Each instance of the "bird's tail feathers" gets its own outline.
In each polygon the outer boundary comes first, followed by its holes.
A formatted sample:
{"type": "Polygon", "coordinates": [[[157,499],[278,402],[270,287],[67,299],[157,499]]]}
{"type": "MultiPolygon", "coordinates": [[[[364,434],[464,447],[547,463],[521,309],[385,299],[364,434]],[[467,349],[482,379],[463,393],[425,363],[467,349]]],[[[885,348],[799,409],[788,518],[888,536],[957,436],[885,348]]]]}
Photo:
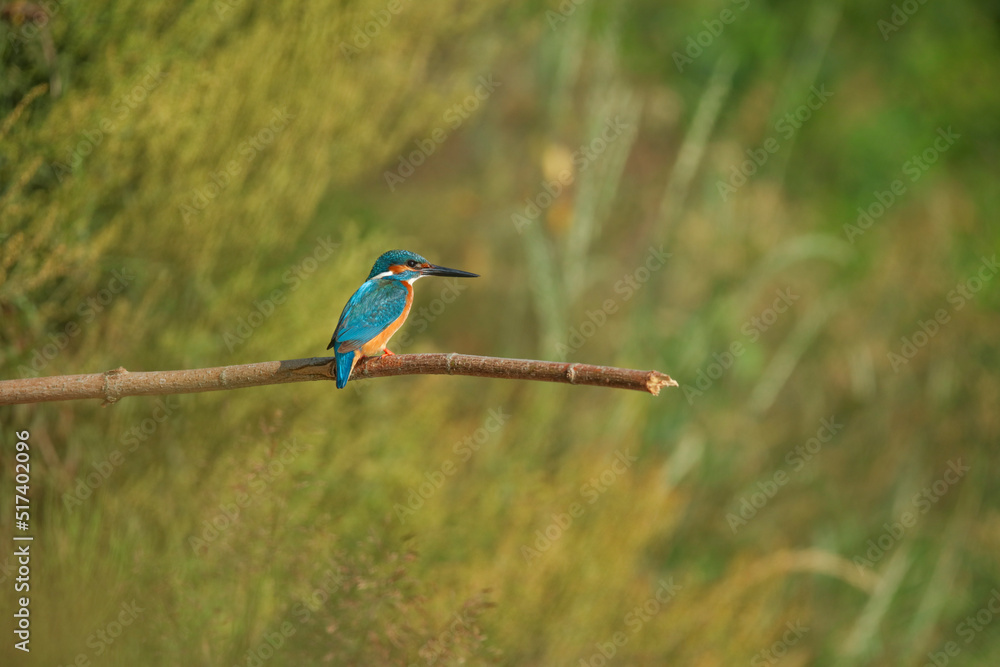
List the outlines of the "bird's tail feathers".
{"type": "Polygon", "coordinates": [[[336,363],[336,385],[338,389],[345,388],[356,361],[357,353],[354,349],[344,353],[335,353],[336,363]]]}

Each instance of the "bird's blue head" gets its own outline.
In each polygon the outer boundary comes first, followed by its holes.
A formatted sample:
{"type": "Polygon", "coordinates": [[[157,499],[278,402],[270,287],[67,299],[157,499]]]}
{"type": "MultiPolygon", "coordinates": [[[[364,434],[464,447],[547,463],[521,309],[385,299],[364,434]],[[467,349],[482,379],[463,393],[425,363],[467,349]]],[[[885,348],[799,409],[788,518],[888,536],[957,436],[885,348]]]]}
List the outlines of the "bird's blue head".
{"type": "Polygon", "coordinates": [[[430,264],[426,259],[415,253],[404,250],[392,250],[382,254],[375,262],[367,279],[388,279],[411,282],[423,276],[478,277],[477,274],[430,264]]]}

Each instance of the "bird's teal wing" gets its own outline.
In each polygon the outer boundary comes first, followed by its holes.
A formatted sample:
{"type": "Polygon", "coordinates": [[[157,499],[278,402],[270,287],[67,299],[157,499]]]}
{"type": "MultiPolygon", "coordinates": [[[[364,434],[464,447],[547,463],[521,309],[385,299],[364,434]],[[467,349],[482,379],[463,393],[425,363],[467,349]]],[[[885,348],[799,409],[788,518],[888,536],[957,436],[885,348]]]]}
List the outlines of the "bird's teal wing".
{"type": "Polygon", "coordinates": [[[364,283],[348,301],[340,318],[329,347],[336,347],[335,353],[342,354],[356,350],[379,334],[403,313],[407,298],[406,286],[394,280],[372,280],[364,283]]]}

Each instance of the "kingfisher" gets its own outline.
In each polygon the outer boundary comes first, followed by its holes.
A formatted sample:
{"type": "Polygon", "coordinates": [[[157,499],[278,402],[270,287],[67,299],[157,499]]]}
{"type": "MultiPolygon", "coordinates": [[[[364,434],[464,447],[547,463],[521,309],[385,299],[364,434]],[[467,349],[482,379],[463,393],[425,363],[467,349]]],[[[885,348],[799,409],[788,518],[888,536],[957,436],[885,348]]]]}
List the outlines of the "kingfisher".
{"type": "Polygon", "coordinates": [[[425,276],[480,277],[473,273],[434,265],[418,254],[404,250],[391,250],[378,257],[365,281],[350,298],[344,308],[327,349],[335,348],[336,388],[345,388],[356,363],[362,358],[394,354],[385,347],[389,340],[403,324],[409,313],[413,300],[413,282],[425,276]]]}

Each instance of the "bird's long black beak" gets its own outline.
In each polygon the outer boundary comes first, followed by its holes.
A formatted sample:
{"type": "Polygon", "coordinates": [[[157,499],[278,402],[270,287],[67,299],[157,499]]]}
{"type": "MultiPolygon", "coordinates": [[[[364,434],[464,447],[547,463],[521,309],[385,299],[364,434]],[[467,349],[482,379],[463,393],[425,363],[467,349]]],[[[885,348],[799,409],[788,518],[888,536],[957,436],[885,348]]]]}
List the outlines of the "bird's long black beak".
{"type": "Polygon", "coordinates": [[[428,266],[430,267],[420,269],[421,275],[430,276],[459,277],[465,277],[469,278],[474,277],[479,277],[479,275],[474,273],[433,265],[428,266]]]}

